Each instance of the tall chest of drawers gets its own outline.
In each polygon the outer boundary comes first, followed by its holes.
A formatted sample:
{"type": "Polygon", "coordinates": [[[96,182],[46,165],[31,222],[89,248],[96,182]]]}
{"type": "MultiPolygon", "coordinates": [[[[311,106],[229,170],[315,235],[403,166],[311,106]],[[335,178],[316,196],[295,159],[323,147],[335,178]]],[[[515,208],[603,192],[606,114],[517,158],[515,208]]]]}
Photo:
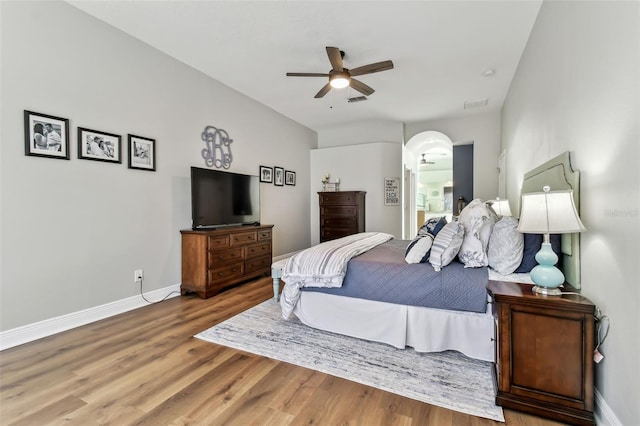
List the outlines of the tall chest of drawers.
{"type": "Polygon", "coordinates": [[[365,198],[366,192],[362,191],[338,191],[336,192],[319,192],[320,224],[320,243],[365,231],[365,198]]]}
{"type": "Polygon", "coordinates": [[[217,294],[225,288],[256,277],[269,275],[272,261],[272,231],[273,225],[262,225],[258,226],[246,226],[203,231],[182,230],[182,271],[181,294],[194,292],[204,299],[217,294]]]}

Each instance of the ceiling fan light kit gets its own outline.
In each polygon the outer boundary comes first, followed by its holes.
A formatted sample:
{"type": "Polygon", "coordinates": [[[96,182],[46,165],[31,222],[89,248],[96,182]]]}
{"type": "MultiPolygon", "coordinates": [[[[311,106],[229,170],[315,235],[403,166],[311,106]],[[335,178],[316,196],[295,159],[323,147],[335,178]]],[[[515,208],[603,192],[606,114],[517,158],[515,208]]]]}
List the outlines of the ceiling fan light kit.
{"type": "Polygon", "coordinates": [[[339,89],[349,86],[367,97],[376,91],[373,88],[352,77],[356,76],[368,74],[389,70],[394,68],[393,62],[389,60],[379,62],[366,65],[349,70],[343,66],[343,61],[344,53],[335,47],[326,47],[327,54],[332,67],[330,73],[286,73],[287,76],[306,77],[328,77],[328,81],[315,96],[315,98],[321,98],[333,88],[339,89]]]}
{"type": "Polygon", "coordinates": [[[349,86],[351,78],[348,73],[343,71],[344,72],[339,72],[333,73],[329,76],[330,84],[333,88],[340,89],[349,86]]]}

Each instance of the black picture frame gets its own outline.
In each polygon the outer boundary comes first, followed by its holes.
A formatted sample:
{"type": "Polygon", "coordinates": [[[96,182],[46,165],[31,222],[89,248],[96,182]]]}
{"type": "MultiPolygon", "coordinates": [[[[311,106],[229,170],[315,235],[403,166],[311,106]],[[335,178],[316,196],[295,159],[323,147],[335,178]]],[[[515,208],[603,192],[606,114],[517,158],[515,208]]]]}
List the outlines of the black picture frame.
{"type": "Polygon", "coordinates": [[[277,186],[284,186],[284,169],[280,167],[274,167],[274,185],[277,186]]]}
{"type": "Polygon", "coordinates": [[[69,139],[69,119],[30,111],[24,109],[25,155],[70,160],[69,139]]]}
{"type": "Polygon", "coordinates": [[[285,171],[285,185],[295,186],[296,184],[296,173],[292,171],[286,170],[285,171]]]}
{"type": "Polygon", "coordinates": [[[273,169],[272,167],[264,166],[260,165],[259,172],[260,182],[269,183],[273,183],[273,169]]]}
{"type": "Polygon", "coordinates": [[[78,127],[77,137],[78,155],[79,159],[116,163],[122,163],[121,148],[121,136],[119,135],[91,129],[78,127]]]}
{"type": "Polygon", "coordinates": [[[156,171],[156,160],[157,154],[155,144],[155,139],[148,138],[131,134],[128,134],[128,148],[129,154],[128,167],[131,169],[135,169],[151,171],[156,171]]]}

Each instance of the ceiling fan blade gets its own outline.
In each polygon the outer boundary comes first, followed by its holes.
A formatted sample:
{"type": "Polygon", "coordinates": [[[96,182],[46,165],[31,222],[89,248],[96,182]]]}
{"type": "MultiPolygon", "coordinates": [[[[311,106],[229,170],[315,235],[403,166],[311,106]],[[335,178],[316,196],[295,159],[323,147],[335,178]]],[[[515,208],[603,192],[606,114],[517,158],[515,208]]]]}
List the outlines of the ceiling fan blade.
{"type": "Polygon", "coordinates": [[[366,96],[368,96],[375,92],[375,90],[374,89],[358,80],[351,78],[350,82],[350,86],[354,89],[360,92],[366,96]]]}
{"type": "Polygon", "coordinates": [[[330,83],[327,83],[326,85],[322,87],[318,93],[313,97],[315,98],[321,98],[327,93],[330,91],[331,87],[330,83]]]}
{"type": "Polygon", "coordinates": [[[343,71],[343,64],[342,57],[341,53],[339,49],[335,47],[326,47],[327,54],[330,62],[334,71],[343,71]]]}
{"type": "Polygon", "coordinates": [[[388,61],[384,61],[370,64],[359,67],[349,70],[350,76],[355,76],[373,73],[389,70],[394,68],[394,63],[390,60],[386,60],[388,61]]]}
{"type": "Polygon", "coordinates": [[[289,72],[285,74],[287,75],[285,76],[289,76],[308,77],[327,77],[330,75],[326,73],[301,73],[289,72]]]}

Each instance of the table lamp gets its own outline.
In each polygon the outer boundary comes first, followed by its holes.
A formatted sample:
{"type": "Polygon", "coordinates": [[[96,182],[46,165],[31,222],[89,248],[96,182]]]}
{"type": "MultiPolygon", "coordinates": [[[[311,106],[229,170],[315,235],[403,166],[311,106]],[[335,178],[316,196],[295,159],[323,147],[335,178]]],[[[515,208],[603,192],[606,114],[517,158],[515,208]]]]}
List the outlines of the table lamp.
{"type": "Polygon", "coordinates": [[[512,216],[508,200],[503,200],[499,198],[495,198],[497,199],[491,201],[491,206],[495,213],[499,215],[500,216],[512,216]]]}
{"type": "Polygon", "coordinates": [[[561,291],[557,288],[564,283],[564,274],[555,265],[558,261],[558,257],[552,249],[549,238],[549,234],[559,234],[581,232],[586,230],[579,217],[574,203],[573,190],[550,191],[549,186],[545,186],[542,192],[522,194],[521,214],[517,231],[524,233],[543,234],[543,242],[540,249],[535,256],[538,265],[533,268],[530,275],[535,285],[532,290],[537,293],[548,295],[560,295],[561,291]]]}

